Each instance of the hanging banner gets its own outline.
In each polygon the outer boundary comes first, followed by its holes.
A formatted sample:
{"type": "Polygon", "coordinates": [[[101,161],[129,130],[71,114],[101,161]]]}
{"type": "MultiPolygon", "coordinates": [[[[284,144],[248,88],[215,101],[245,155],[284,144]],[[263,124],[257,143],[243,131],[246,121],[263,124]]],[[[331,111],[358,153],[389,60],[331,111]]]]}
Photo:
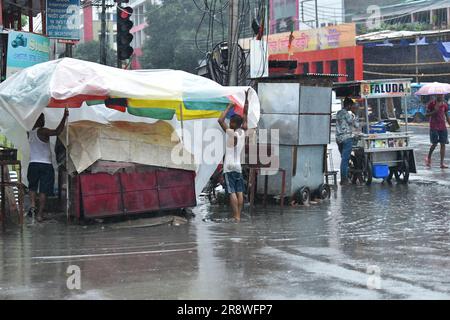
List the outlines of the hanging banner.
{"type": "Polygon", "coordinates": [[[46,9],[47,7],[46,22],[47,34],[49,38],[59,39],[76,40],[80,40],[80,0],[46,0],[46,9]]]}
{"type": "Polygon", "coordinates": [[[286,54],[290,52],[294,53],[338,48],[345,47],[352,47],[356,46],[356,31],[355,24],[343,24],[341,25],[333,26],[316,29],[298,31],[294,31],[291,38],[290,32],[276,34],[270,35],[268,41],[270,54],[286,54]]]}
{"type": "Polygon", "coordinates": [[[38,34],[25,32],[11,31],[8,34],[7,64],[6,77],[8,77],[17,72],[23,69],[34,65],[40,63],[49,61],[50,51],[50,43],[49,38],[38,34]]]}
{"type": "Polygon", "coordinates": [[[373,81],[361,84],[361,97],[368,99],[375,98],[402,97],[411,95],[411,85],[410,81],[373,81]]]}

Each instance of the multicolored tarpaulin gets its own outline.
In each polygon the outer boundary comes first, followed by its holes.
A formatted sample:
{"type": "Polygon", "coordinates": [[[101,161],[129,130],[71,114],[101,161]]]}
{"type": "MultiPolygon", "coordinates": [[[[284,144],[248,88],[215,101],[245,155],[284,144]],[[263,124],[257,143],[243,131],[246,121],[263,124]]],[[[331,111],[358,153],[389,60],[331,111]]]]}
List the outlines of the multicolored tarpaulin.
{"type": "Polygon", "coordinates": [[[124,98],[113,98],[106,96],[101,97],[97,96],[78,96],[71,99],[62,101],[53,99],[49,102],[49,107],[58,108],[64,107],[77,108],[81,106],[84,101],[89,106],[101,105],[105,104],[108,107],[123,112],[127,112],[133,115],[163,120],[171,120],[175,114],[178,120],[190,120],[210,118],[218,118],[223,110],[225,110],[228,104],[232,102],[236,104],[235,112],[239,114],[243,114],[243,106],[231,97],[220,97],[212,99],[199,99],[193,100],[188,97],[177,100],[163,100],[124,98]]]}
{"type": "Polygon", "coordinates": [[[224,87],[206,78],[181,71],[171,70],[143,70],[135,71],[123,70],[94,63],[68,58],[43,63],[26,69],[0,84],[0,106],[4,108],[27,130],[31,129],[34,123],[44,108],[80,107],[84,102],[94,107],[99,104],[107,106],[116,110],[138,116],[164,120],[171,120],[175,115],[178,120],[189,120],[213,118],[217,118],[231,101],[236,105],[234,112],[242,115],[246,89],[250,90],[249,97],[249,128],[255,128],[259,120],[260,112],[259,101],[255,91],[249,87],[224,87]]]}

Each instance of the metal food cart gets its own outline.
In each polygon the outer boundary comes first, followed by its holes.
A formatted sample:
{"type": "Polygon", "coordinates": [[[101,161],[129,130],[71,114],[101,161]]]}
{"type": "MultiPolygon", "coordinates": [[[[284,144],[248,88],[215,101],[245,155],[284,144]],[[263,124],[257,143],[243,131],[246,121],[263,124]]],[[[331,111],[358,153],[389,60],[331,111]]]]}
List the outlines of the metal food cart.
{"type": "Polygon", "coordinates": [[[274,196],[280,195],[280,185],[282,186],[281,197],[285,195],[301,204],[308,204],[312,197],[326,199],[330,197],[330,187],[324,183],[324,176],[326,169],[326,162],[327,146],[330,141],[331,104],[332,96],[332,87],[336,77],[329,75],[317,76],[285,75],[257,80],[258,95],[261,103],[261,116],[258,133],[258,144],[265,145],[269,143],[278,146],[279,167],[274,174],[266,175],[271,170],[265,169],[266,174],[264,179],[258,179],[256,186],[258,194],[274,196]],[[276,136],[272,135],[272,130],[276,131],[276,136]],[[262,130],[267,130],[266,134],[262,134],[262,130]]]}
{"type": "Polygon", "coordinates": [[[381,111],[381,99],[390,98],[400,98],[402,107],[406,115],[406,97],[411,94],[411,79],[392,79],[386,80],[354,81],[334,84],[333,89],[339,99],[347,97],[363,101],[364,109],[364,123],[361,123],[362,133],[356,134],[352,152],[349,171],[350,178],[354,184],[359,181],[370,185],[373,178],[381,178],[385,181],[391,182],[394,176],[398,183],[406,184],[409,180],[409,173],[416,173],[415,157],[414,150],[410,143],[411,134],[408,130],[408,121],[406,117],[403,130],[398,126],[397,130],[385,131],[385,125],[381,122],[371,124],[369,118],[369,100],[375,99],[378,112],[378,121],[382,120],[381,111]]]}

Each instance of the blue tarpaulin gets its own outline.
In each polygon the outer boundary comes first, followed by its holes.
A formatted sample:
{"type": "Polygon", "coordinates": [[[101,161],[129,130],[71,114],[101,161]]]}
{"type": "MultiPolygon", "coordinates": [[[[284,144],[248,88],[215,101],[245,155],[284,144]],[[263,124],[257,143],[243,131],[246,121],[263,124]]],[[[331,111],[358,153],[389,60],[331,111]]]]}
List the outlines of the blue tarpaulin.
{"type": "Polygon", "coordinates": [[[438,45],[438,47],[442,54],[445,61],[448,62],[450,61],[450,42],[439,42],[438,45]]]}

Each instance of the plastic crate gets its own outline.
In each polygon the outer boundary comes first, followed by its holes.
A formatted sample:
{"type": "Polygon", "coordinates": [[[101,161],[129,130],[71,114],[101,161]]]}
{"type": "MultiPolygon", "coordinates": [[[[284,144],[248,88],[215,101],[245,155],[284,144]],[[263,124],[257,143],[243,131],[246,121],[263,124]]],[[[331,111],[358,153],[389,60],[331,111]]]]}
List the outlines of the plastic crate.
{"type": "Polygon", "coordinates": [[[389,176],[389,166],[387,165],[374,165],[373,168],[373,177],[376,178],[385,178],[389,176]]]}
{"type": "Polygon", "coordinates": [[[371,134],[382,133],[386,133],[386,125],[383,123],[379,123],[371,125],[370,126],[369,133],[371,134]]]}

